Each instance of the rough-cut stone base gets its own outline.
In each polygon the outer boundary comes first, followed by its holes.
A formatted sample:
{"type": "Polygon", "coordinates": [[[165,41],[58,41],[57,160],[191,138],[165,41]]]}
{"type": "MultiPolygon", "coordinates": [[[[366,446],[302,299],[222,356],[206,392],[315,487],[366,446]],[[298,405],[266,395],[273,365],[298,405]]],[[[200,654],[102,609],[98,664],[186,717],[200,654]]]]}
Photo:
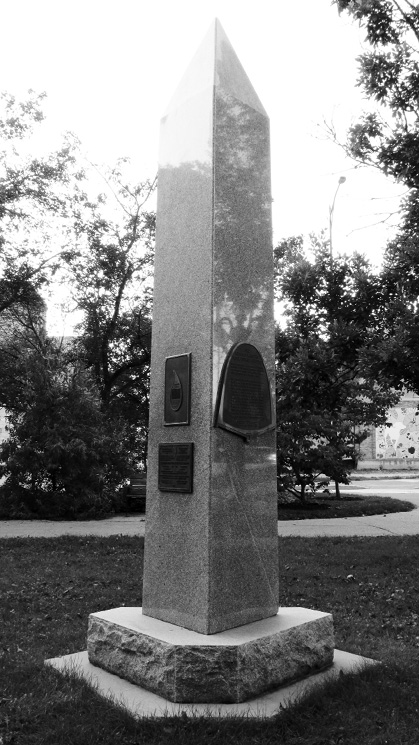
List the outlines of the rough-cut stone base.
{"type": "Polygon", "coordinates": [[[90,614],[87,646],[89,662],[173,702],[210,703],[239,703],[294,680],[301,679],[331,665],[333,661],[334,644],[332,615],[303,608],[280,608],[276,616],[213,635],[204,635],[143,615],[141,608],[123,608],[90,614]]]}

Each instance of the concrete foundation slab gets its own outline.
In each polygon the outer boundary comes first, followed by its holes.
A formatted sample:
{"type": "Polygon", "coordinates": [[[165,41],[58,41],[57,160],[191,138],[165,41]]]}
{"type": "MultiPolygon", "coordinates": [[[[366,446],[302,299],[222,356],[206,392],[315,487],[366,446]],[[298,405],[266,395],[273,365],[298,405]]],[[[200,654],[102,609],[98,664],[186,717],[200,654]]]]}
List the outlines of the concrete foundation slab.
{"type": "Polygon", "coordinates": [[[178,716],[184,713],[189,716],[269,718],[276,715],[281,711],[307,695],[314,689],[338,677],[342,673],[358,673],[367,666],[377,663],[373,660],[335,649],[333,664],[329,669],[311,676],[306,679],[264,694],[242,703],[220,704],[195,704],[173,703],[151,692],[133,684],[89,663],[87,651],[81,652],[47,660],[45,664],[52,667],[62,674],[79,677],[95,689],[97,693],[115,705],[121,706],[136,718],[159,718],[167,716],[178,716]]]}

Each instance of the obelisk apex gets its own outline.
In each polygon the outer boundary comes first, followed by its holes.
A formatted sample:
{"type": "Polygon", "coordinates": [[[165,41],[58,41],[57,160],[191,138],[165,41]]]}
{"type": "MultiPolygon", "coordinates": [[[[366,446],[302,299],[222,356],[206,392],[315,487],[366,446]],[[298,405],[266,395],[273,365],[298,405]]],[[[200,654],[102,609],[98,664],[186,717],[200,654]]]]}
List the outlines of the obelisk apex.
{"type": "Polygon", "coordinates": [[[277,525],[274,375],[273,270],[272,254],[269,134],[269,120],[219,22],[215,21],[183,78],[162,120],[159,166],[153,325],[143,613],[208,635],[276,614],[278,605],[277,525]]]}
{"type": "Polygon", "coordinates": [[[184,74],[166,109],[164,116],[178,107],[187,100],[213,85],[222,88],[243,103],[247,104],[261,113],[266,115],[265,111],[223,28],[219,20],[215,19],[211,25],[204,39],[184,74]]]}

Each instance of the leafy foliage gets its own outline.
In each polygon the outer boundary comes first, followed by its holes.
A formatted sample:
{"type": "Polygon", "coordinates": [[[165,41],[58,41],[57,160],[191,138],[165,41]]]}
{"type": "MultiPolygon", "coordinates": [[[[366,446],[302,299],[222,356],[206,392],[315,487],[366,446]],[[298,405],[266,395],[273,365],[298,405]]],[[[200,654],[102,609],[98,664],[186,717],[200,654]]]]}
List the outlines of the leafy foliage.
{"type": "Polygon", "coordinates": [[[7,494],[9,510],[25,508],[47,514],[99,513],[113,508],[109,490],[117,488],[132,468],[145,468],[146,455],[151,325],[151,283],[155,214],[145,206],[156,185],[148,181],[132,186],[124,174],[129,164],[122,158],[114,168],[102,172],[83,157],[77,137],[68,134],[61,151],[41,157],[34,156],[32,134],[43,121],[42,97],[30,92],[27,100],[21,103],[5,93],[0,128],[5,143],[0,155],[0,318],[2,354],[0,361],[0,403],[9,413],[9,441],[3,446],[5,483],[3,497],[7,494]],[[45,337],[45,306],[39,293],[47,294],[58,283],[71,288],[73,308],[79,311],[78,337],[63,346],[45,337]],[[18,500],[13,508],[13,494],[18,500]]]}
{"type": "Polygon", "coordinates": [[[94,386],[87,373],[72,357],[71,350],[39,335],[31,340],[31,347],[15,349],[16,395],[11,391],[7,402],[9,425],[9,437],[0,447],[1,475],[8,477],[0,490],[3,513],[37,514],[41,516],[72,517],[82,514],[95,516],[109,511],[113,508],[112,493],[124,477],[125,456],[122,450],[123,424],[113,420],[111,428],[101,408],[94,386]]]}
{"type": "Polygon", "coordinates": [[[417,93],[419,74],[418,46],[419,42],[419,7],[406,0],[361,0],[336,0],[339,11],[346,11],[354,17],[365,31],[369,49],[359,57],[360,74],[358,84],[365,92],[367,97],[379,105],[373,113],[368,112],[350,129],[347,148],[350,154],[361,162],[374,165],[411,188],[417,188],[419,173],[418,166],[419,138],[418,117],[419,111],[417,93]]]}
{"type": "Polygon", "coordinates": [[[360,256],[331,258],[325,238],[312,236],[313,261],[305,253],[302,237],[282,241],[275,250],[277,292],[285,307],[286,327],[276,331],[278,463],[279,472],[287,486],[290,478],[300,487],[300,496],[304,499],[307,485],[314,489],[316,475],[323,473],[336,482],[347,483],[348,463],[357,459],[356,446],[367,436],[369,426],[386,423],[386,410],[399,398],[385,377],[373,378],[369,356],[375,349],[381,326],[382,300],[379,278],[373,275],[366,260],[360,256]]]}
{"type": "Polygon", "coordinates": [[[44,286],[56,268],[59,254],[55,248],[57,230],[61,231],[61,221],[65,220],[68,191],[72,182],[80,178],[82,174],[77,168],[74,145],[70,141],[64,142],[60,150],[41,157],[28,154],[27,141],[43,120],[41,105],[45,94],[37,95],[30,90],[27,100],[22,102],[7,94],[0,95],[0,134],[3,142],[0,151],[0,313],[19,303],[32,301],[34,290],[44,286]]]}
{"type": "Polygon", "coordinates": [[[71,284],[73,301],[83,317],[78,326],[79,335],[75,347],[79,359],[90,372],[94,380],[101,400],[102,408],[109,416],[124,417],[129,425],[127,450],[136,453],[145,465],[148,416],[148,399],[151,335],[151,281],[154,243],[155,213],[145,210],[145,204],[155,188],[155,183],[147,181],[133,187],[122,180],[122,171],[117,167],[107,174],[106,181],[118,209],[115,217],[104,193],[93,202],[87,194],[80,191],[74,213],[75,242],[63,255],[66,266],[65,279],[71,284]]]}
{"type": "Polygon", "coordinates": [[[375,111],[365,113],[349,132],[347,151],[361,163],[372,164],[408,188],[402,204],[398,233],[387,245],[382,280],[382,290],[387,310],[383,318],[383,339],[374,364],[376,376],[382,372],[391,377],[395,386],[404,386],[419,393],[419,371],[417,351],[419,339],[418,297],[419,293],[419,109],[418,97],[419,77],[419,6],[407,0],[336,0],[340,12],[347,11],[365,30],[369,49],[359,57],[360,73],[358,82],[375,107],[375,111]]]}

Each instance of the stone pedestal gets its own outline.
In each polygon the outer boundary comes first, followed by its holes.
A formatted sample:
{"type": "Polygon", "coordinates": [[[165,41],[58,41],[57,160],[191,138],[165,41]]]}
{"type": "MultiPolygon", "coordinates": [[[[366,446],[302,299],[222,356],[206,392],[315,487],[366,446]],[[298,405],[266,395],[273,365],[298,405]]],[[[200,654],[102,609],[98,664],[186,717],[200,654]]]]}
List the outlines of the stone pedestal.
{"type": "Polygon", "coordinates": [[[127,608],[123,607],[92,614],[89,619],[88,642],[88,656],[91,663],[155,693],[169,701],[181,703],[239,703],[295,680],[301,679],[328,667],[333,663],[334,645],[332,615],[303,608],[281,608],[276,616],[208,636],[143,615],[141,608],[127,608]]]}

